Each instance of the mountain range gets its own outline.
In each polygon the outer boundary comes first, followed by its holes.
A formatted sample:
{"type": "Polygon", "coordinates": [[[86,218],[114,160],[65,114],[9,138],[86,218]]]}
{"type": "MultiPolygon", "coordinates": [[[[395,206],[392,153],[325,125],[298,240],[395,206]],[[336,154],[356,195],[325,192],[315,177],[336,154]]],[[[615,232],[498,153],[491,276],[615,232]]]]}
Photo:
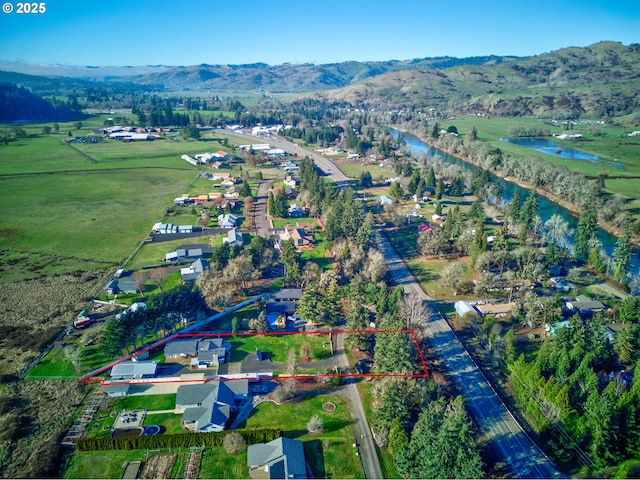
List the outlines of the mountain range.
{"type": "Polygon", "coordinates": [[[115,89],[132,87],[153,91],[210,91],[218,93],[262,92],[303,94],[328,101],[347,102],[357,107],[372,108],[424,108],[447,109],[460,112],[476,112],[504,116],[545,115],[554,112],[569,115],[617,116],[636,112],[640,104],[640,44],[627,45],[611,41],[604,41],[587,47],[570,47],[530,57],[496,56],[482,56],[465,58],[444,57],[376,62],[346,62],[320,65],[308,64],[285,64],[272,66],[262,63],[238,65],[223,65],[110,67],[41,65],[0,62],[0,81],[15,83],[37,90],[36,86],[54,82],[115,89]]]}

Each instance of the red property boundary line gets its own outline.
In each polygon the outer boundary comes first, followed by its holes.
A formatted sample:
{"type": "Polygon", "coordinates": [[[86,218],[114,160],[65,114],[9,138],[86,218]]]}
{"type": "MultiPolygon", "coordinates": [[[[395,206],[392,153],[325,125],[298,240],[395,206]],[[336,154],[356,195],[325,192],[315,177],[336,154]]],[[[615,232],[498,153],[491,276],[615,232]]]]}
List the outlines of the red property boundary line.
{"type": "Polygon", "coordinates": [[[207,382],[223,380],[227,381],[247,379],[255,380],[276,378],[280,379],[295,378],[299,379],[323,377],[385,377],[428,378],[429,374],[422,350],[414,330],[407,329],[401,330],[379,330],[370,329],[366,330],[338,330],[307,332],[298,332],[230,333],[217,332],[189,333],[177,333],[155,342],[137,351],[79,378],[80,383],[125,384],[184,383],[207,382]],[[230,337],[270,337],[293,335],[323,335],[352,334],[362,334],[365,333],[369,334],[386,333],[409,333],[414,342],[424,373],[370,373],[366,374],[350,373],[335,374],[327,373],[320,374],[274,375],[262,375],[257,372],[256,377],[243,376],[239,378],[219,376],[202,379],[180,379],[169,381],[153,381],[153,379],[146,379],[149,381],[116,381],[110,382],[97,377],[117,365],[162,346],[169,342],[190,337],[204,338],[211,337],[217,338],[230,337]]]}

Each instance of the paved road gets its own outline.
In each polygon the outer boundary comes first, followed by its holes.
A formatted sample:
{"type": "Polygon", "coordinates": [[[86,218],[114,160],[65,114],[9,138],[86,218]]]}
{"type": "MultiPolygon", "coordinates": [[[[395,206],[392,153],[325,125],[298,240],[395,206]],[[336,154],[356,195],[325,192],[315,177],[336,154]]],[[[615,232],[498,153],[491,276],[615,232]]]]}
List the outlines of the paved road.
{"type": "Polygon", "coordinates": [[[238,138],[246,141],[251,144],[262,143],[268,143],[274,147],[280,148],[293,155],[297,155],[301,159],[306,156],[313,160],[317,167],[336,184],[339,186],[345,185],[350,183],[351,179],[347,176],[330,160],[314,152],[307,150],[295,143],[289,141],[279,136],[275,136],[268,138],[264,138],[244,133],[242,134],[225,129],[219,133],[238,138]]]}
{"type": "MultiPolygon", "coordinates": [[[[468,407],[482,436],[486,438],[499,457],[506,462],[514,478],[545,478],[560,477],[551,463],[524,432],[510,414],[508,410],[466,351],[440,313],[434,303],[432,309],[434,313],[430,319],[426,319],[422,325],[430,343],[434,348],[435,353],[452,376],[459,390],[464,396],[468,407]]],[[[428,302],[434,301],[422,289],[405,264],[397,255],[383,235],[378,235],[379,248],[387,261],[389,275],[395,284],[403,285],[406,293],[415,295],[428,302]]]]}
{"type": "MultiPolygon", "coordinates": [[[[346,377],[346,396],[350,399],[350,403],[353,409],[352,413],[355,420],[356,437],[355,442],[358,446],[358,451],[366,479],[382,479],[383,475],[375,445],[354,377],[346,377]]],[[[351,373],[348,359],[346,353],[344,343],[344,335],[339,333],[336,337],[336,353],[334,357],[341,368],[343,373],[351,373]]]]}
{"type": "Polygon", "coordinates": [[[254,204],[254,219],[258,235],[264,238],[271,238],[270,226],[267,214],[267,200],[270,184],[268,181],[264,181],[259,184],[256,200],[254,204]]]}

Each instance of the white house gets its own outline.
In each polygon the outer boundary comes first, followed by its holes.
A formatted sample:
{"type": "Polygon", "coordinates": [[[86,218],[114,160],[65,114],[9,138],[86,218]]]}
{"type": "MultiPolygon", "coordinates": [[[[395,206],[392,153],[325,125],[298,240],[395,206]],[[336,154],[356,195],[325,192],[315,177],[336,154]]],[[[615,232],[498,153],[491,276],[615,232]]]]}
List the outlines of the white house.
{"type": "Polygon", "coordinates": [[[218,222],[220,227],[223,228],[234,228],[238,225],[238,221],[239,219],[236,215],[232,214],[222,214],[218,216],[218,222]]]}
{"type": "Polygon", "coordinates": [[[223,243],[228,243],[230,247],[238,246],[243,247],[243,234],[239,232],[234,228],[228,231],[227,238],[223,238],[223,243]]]}

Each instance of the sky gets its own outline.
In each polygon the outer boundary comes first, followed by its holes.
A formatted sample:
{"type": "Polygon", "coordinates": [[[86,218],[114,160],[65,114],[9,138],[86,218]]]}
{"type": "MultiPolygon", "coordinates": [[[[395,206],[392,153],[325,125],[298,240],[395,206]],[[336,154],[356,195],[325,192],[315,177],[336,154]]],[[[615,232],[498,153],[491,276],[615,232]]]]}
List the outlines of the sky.
{"type": "Polygon", "coordinates": [[[584,47],[602,40],[614,40],[625,44],[640,43],[640,0],[509,0],[386,0],[126,0],[45,0],[43,13],[17,14],[18,2],[1,0],[4,13],[0,13],[0,60],[71,65],[117,66],[130,65],[173,65],[266,63],[272,65],[284,63],[332,63],[352,60],[361,61],[401,60],[439,56],[511,55],[528,56],[572,46],[584,47]]]}

